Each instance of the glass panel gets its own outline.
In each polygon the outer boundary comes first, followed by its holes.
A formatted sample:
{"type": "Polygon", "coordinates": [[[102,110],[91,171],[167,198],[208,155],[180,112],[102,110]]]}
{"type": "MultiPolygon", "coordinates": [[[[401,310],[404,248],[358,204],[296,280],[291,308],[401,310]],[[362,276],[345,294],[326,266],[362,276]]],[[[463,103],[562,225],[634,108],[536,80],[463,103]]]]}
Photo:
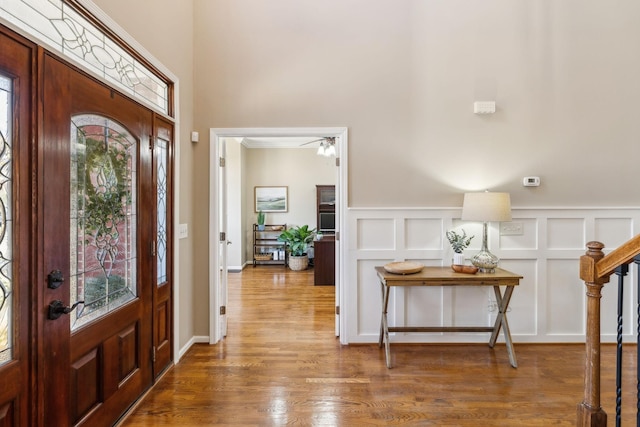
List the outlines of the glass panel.
{"type": "Polygon", "coordinates": [[[13,359],[12,349],[13,341],[13,307],[12,258],[13,241],[12,236],[12,154],[11,150],[12,132],[11,126],[12,120],[12,80],[0,75],[0,366],[13,359]]]}
{"type": "Polygon", "coordinates": [[[137,202],[136,187],[137,143],[130,133],[117,123],[98,115],[80,115],[72,118],[71,129],[71,244],[70,248],[71,258],[71,301],[86,301],[73,314],[71,326],[73,330],[115,309],[136,297],[136,236],[137,202]]]}
{"type": "Polygon", "coordinates": [[[167,200],[167,172],[168,150],[168,145],[167,141],[157,138],[156,145],[158,151],[156,171],[157,177],[157,285],[159,286],[167,281],[167,211],[168,207],[167,200]]]}
{"type": "Polygon", "coordinates": [[[108,84],[119,89],[156,110],[168,114],[168,84],[123,49],[94,25],[61,0],[1,0],[0,5],[0,22],[5,20],[25,31],[43,44],[85,69],[100,77],[108,84]]]}

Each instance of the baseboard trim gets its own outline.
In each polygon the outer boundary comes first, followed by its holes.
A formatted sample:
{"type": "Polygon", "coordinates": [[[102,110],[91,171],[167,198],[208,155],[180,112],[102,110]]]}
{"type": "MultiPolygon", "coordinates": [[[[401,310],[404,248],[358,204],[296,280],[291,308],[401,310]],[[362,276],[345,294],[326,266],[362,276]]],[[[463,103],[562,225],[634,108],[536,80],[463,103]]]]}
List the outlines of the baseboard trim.
{"type": "Polygon", "coordinates": [[[175,363],[179,363],[178,362],[194,344],[199,343],[209,343],[209,337],[207,336],[194,336],[180,349],[178,357],[175,363]]]}

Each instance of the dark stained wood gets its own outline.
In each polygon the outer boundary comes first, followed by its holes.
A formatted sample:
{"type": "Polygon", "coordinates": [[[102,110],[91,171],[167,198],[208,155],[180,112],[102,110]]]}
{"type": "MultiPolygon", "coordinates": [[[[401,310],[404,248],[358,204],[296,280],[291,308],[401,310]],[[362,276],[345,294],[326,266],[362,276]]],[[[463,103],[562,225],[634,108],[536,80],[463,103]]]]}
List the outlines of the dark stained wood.
{"type": "Polygon", "coordinates": [[[10,108],[12,113],[10,128],[12,132],[11,149],[12,166],[10,170],[12,176],[10,181],[4,182],[3,186],[8,189],[13,197],[12,212],[5,212],[11,219],[12,232],[5,235],[6,239],[14,239],[8,243],[12,249],[10,256],[12,262],[4,267],[7,275],[11,276],[12,286],[11,303],[13,307],[11,314],[12,332],[12,361],[0,367],[0,426],[26,426],[31,424],[30,399],[29,390],[33,383],[29,373],[31,368],[30,337],[33,332],[32,311],[34,304],[30,286],[33,266],[34,250],[31,238],[32,234],[31,169],[30,145],[34,135],[34,125],[35,70],[36,46],[0,25],[0,74],[11,79],[13,83],[13,104],[10,108]]]}
{"type": "Polygon", "coordinates": [[[62,425],[110,426],[152,383],[151,347],[152,341],[152,267],[155,260],[150,243],[155,236],[154,209],[156,205],[153,189],[151,168],[152,155],[149,143],[152,131],[152,113],[146,109],[74,69],[62,61],[44,53],[43,58],[43,120],[39,160],[42,165],[39,177],[38,193],[42,198],[43,207],[39,220],[43,225],[37,246],[43,248],[39,269],[43,306],[38,311],[43,331],[43,350],[39,354],[39,366],[43,367],[38,374],[44,385],[40,392],[44,403],[43,416],[35,425],[52,425],[53,420],[62,425]],[[138,297],[116,310],[74,332],[70,332],[69,315],[55,320],[46,319],[46,307],[53,299],[60,299],[67,307],[76,301],[69,301],[70,241],[69,183],[70,177],[70,125],[72,116],[89,112],[102,115],[120,123],[139,140],[137,172],[138,213],[137,220],[137,287],[138,297]],[[45,277],[49,271],[60,269],[67,280],[57,289],[47,289],[45,277]],[[69,373],[72,366],[81,366],[76,384],[72,384],[69,373]],[[89,354],[95,355],[88,364],[83,364],[89,354]],[[74,397],[73,392],[83,395],[74,397]]]}
{"type": "MultiPolygon", "coordinates": [[[[173,358],[172,347],[173,325],[173,284],[171,280],[173,276],[173,252],[173,159],[174,155],[173,148],[173,125],[158,115],[154,115],[154,136],[155,140],[161,139],[167,143],[166,162],[167,168],[165,177],[158,177],[157,165],[162,152],[155,144],[153,158],[153,194],[157,194],[158,180],[162,179],[166,181],[166,237],[165,248],[167,259],[166,281],[158,284],[157,257],[154,261],[153,272],[153,349],[153,370],[154,378],[159,377],[164,370],[170,365],[173,358]]],[[[158,224],[157,212],[154,212],[153,224],[158,224]]],[[[159,246],[158,241],[155,246],[159,246]]]]}
{"type": "Polygon", "coordinates": [[[335,285],[335,236],[326,236],[314,242],[314,285],[335,285]]]}
{"type": "Polygon", "coordinates": [[[586,352],[584,367],[584,397],[577,409],[577,425],[584,427],[603,427],[607,425],[607,413],[601,405],[601,313],[600,306],[603,286],[609,282],[610,276],[620,265],[630,263],[640,252],[640,236],[639,234],[623,244],[606,256],[603,251],[605,246],[602,242],[592,241],[587,243],[587,253],[580,258],[580,278],[585,281],[587,301],[586,352]]]}
{"type": "MultiPolygon", "coordinates": [[[[229,274],[228,337],[216,345],[199,344],[192,347],[178,364],[167,372],[122,425],[128,427],[185,425],[261,426],[292,425],[366,426],[412,425],[419,426],[576,426],[576,405],[583,391],[584,344],[535,344],[517,343],[519,369],[509,366],[507,351],[490,349],[484,344],[394,344],[394,369],[386,369],[384,352],[376,343],[342,346],[334,334],[334,287],[313,286],[313,271],[293,272],[282,267],[266,266],[229,274]]],[[[633,425],[635,417],[635,348],[625,347],[623,398],[623,425],[633,425]]],[[[604,345],[602,354],[603,406],[609,410],[615,407],[615,345],[604,345]]]]}

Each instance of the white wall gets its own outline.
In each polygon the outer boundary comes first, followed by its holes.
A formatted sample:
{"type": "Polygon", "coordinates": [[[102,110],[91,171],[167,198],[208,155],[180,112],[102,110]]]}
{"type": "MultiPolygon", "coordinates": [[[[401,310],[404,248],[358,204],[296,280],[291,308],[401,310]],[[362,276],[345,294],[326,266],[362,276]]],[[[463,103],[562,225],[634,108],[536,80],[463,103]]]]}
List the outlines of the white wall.
{"type": "MultiPolygon", "coordinates": [[[[638,207],[639,192],[635,180],[640,134],[640,55],[640,1],[624,0],[612,3],[598,0],[402,0],[326,0],[318,3],[293,0],[194,0],[192,12],[183,2],[138,0],[98,0],[99,4],[184,81],[193,81],[198,90],[181,102],[183,118],[194,117],[193,127],[201,130],[210,128],[344,126],[349,128],[349,208],[375,208],[375,215],[384,218],[388,209],[416,208],[430,218],[435,207],[459,208],[465,191],[488,189],[510,192],[515,208],[568,210],[591,206],[617,212],[616,207],[638,207]],[[474,100],[496,100],[497,114],[482,117],[471,113],[474,100]],[[539,175],[543,184],[534,190],[521,188],[522,176],[539,175]]],[[[181,300],[190,304],[189,319],[182,319],[179,334],[208,335],[208,202],[209,190],[205,184],[209,171],[209,144],[201,143],[182,149],[185,200],[180,200],[180,221],[192,222],[194,234],[181,246],[189,246],[181,270],[181,300]]],[[[353,279],[366,270],[359,257],[366,255],[348,240],[345,268],[347,292],[355,298],[363,282],[353,279]]],[[[352,316],[370,320],[370,305],[358,303],[352,316]]],[[[548,303],[544,292],[535,296],[543,314],[548,303]]],[[[576,263],[583,250],[571,252],[567,264],[576,263]]],[[[548,249],[543,245],[530,254],[533,260],[548,249]]],[[[536,270],[534,286],[539,288],[540,273],[557,269],[536,270]]],[[[394,255],[389,251],[376,262],[402,255],[402,251],[394,255]]],[[[355,212],[347,219],[354,228],[359,221],[355,212]]],[[[577,277],[577,269],[567,267],[567,274],[577,277]]],[[[343,231],[363,238],[355,229],[343,231]]],[[[534,218],[546,221],[546,212],[534,218]]],[[[577,217],[589,218],[588,209],[577,217]]],[[[611,239],[601,236],[609,247],[611,239]]],[[[358,340],[362,334],[350,332],[358,340]]]]}

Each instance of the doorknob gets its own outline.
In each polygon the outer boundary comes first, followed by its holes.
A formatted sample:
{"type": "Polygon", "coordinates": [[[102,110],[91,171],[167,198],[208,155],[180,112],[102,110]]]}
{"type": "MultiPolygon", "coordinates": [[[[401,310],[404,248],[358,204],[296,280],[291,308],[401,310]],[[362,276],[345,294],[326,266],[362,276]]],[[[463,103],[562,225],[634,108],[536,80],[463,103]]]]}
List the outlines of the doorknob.
{"type": "Polygon", "coordinates": [[[49,304],[48,311],[48,319],[52,320],[56,320],[63,314],[68,314],[76,308],[80,304],[84,304],[84,301],[78,301],[70,307],[65,307],[63,302],[60,300],[54,300],[49,304]]]}
{"type": "Polygon", "coordinates": [[[231,241],[227,241],[227,245],[229,245],[233,243],[231,241]]]}

